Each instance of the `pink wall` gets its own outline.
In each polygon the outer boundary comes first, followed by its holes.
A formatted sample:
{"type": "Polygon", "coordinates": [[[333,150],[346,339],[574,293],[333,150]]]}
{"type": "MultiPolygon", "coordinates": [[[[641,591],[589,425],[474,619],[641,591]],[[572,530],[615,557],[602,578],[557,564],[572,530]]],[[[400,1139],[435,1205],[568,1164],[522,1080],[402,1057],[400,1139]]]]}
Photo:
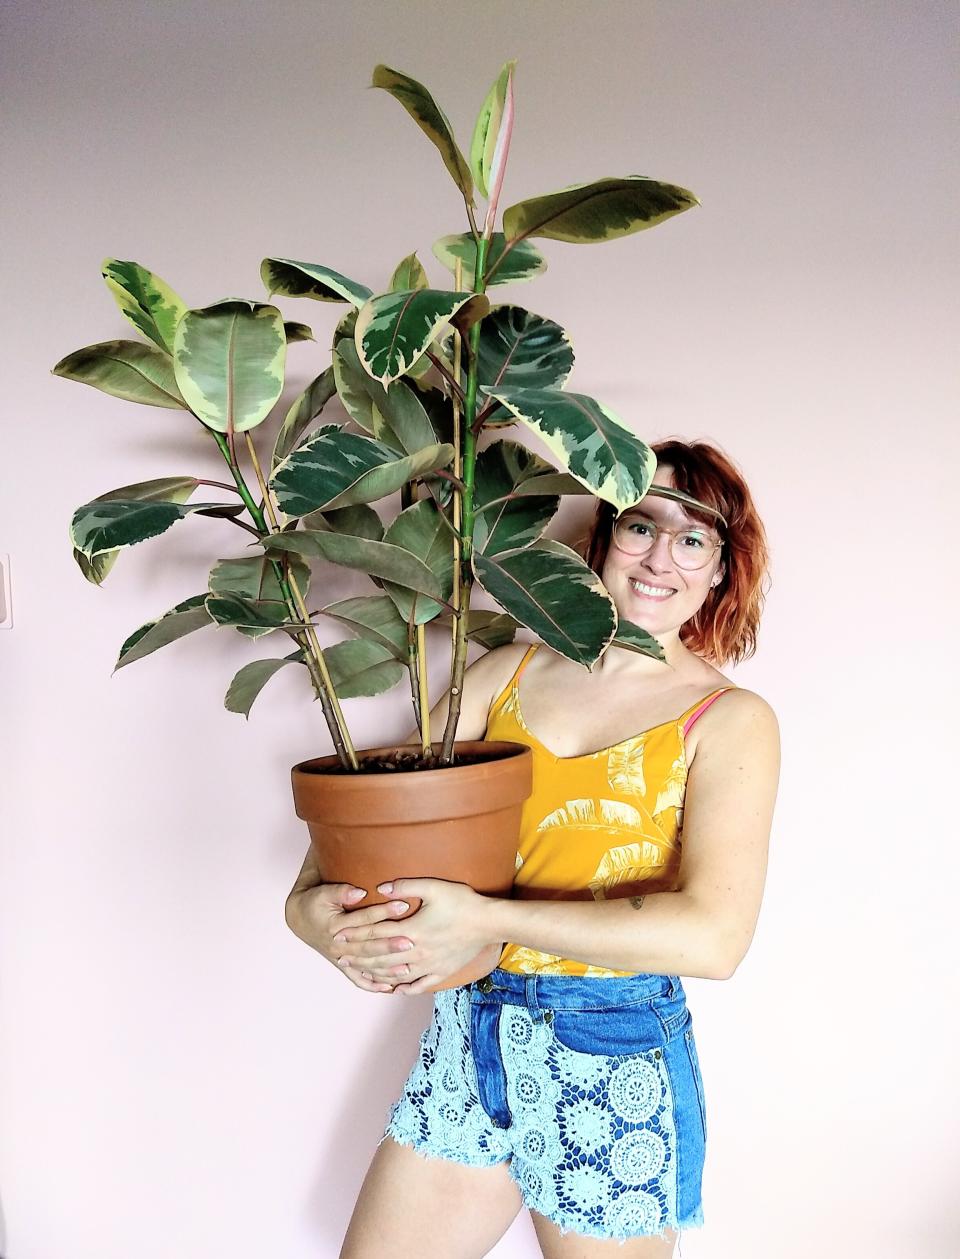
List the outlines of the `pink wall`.
{"type": "MultiPolygon", "coordinates": [[[[956,472],[956,84],[948,54],[957,11],[944,3],[502,3],[468,7],[433,3],[7,3],[0,24],[4,115],[4,409],[0,546],[13,562],[13,629],[0,632],[3,851],[0,890],[0,1186],[6,1259],[333,1258],[358,1187],[428,1016],[430,1000],[362,995],[286,929],[282,907],[308,841],[290,801],[289,765],[330,747],[318,708],[293,670],[273,681],[246,722],[221,707],[232,674],[261,650],[211,628],[111,677],[118,646],[135,627],[201,588],[211,559],[241,552],[229,525],[197,518],[122,558],[101,592],[84,582],[71,559],[66,527],[75,506],[119,484],[180,472],[223,477],[213,444],[171,412],[142,409],[49,375],[53,362],[80,345],[131,334],[98,276],[104,256],[141,260],[198,306],[227,295],[262,296],[257,264],[267,253],[324,262],[379,289],[401,257],[416,247],[435,284],[446,282],[428,247],[439,234],[463,230],[459,198],[434,152],[391,98],[365,87],[381,59],[427,82],[468,146],[476,109],[504,59],[517,56],[517,123],[505,202],[606,174],[645,173],[694,189],[703,206],[648,234],[586,249],[545,241],[549,272],[502,294],[567,326],[579,357],[571,385],[608,403],[650,441],[675,433],[716,440],[745,470],[771,535],[775,569],[757,656],[729,676],[766,697],[781,717],[784,762],[764,909],[751,953],[730,983],[688,980],[711,1114],[703,1233],[683,1236],[687,1259],[946,1254],[960,1241],[956,1202],[957,1092],[945,986],[954,976],[957,864],[947,779],[953,644],[942,629],[957,600],[946,509],[956,472]]],[[[403,690],[346,706],[358,746],[408,730],[409,708],[403,690]]],[[[326,362],[319,346],[292,347],[289,398],[326,362]]],[[[313,324],[322,348],[341,309],[289,301],[284,313],[313,324]]],[[[496,1248],[497,1259],[538,1254],[525,1216],[496,1248]]],[[[363,579],[324,570],[330,599],[367,589],[363,579]]],[[[570,499],[556,537],[575,538],[585,506],[570,499]]],[[[434,696],[445,669],[436,651],[434,696]]]]}

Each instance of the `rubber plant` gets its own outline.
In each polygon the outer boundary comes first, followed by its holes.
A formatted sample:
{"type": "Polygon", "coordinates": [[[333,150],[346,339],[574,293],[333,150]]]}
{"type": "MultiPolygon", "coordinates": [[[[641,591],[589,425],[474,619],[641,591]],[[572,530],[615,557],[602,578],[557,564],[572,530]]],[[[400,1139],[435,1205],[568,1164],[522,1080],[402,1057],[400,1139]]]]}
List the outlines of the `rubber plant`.
{"type": "Polygon", "coordinates": [[[246,716],[265,682],[287,664],[303,667],[319,700],[342,772],[371,768],[357,757],[340,702],[384,692],[408,677],[421,746],[396,750],[393,769],[453,766],[468,642],[490,647],[511,641],[522,625],[555,650],[589,669],[612,642],[663,659],[661,647],[645,630],[622,620],[598,577],[572,548],[544,536],[564,494],[592,494],[623,510],[639,502],[649,490],[657,460],[647,445],[603,403],[565,388],[574,360],[570,337],[555,321],[513,303],[490,304],[488,289],[532,280],[547,267],[535,239],[596,244],[650,228],[698,203],[689,190],[639,175],[600,178],[511,204],[496,224],[514,121],[514,61],[507,61],[482,104],[467,158],[458,146],[449,120],[422,83],[380,64],[371,83],[399,101],[439,152],[464,202],[467,230],[437,239],[432,252],[453,278],[450,287],[433,287],[415,252],[402,260],[379,292],[323,264],[269,256],[260,264],[267,300],[227,298],[192,309],[157,275],[133,261],[106,260],[102,278],[142,340],[110,340],[79,349],[58,362],[52,372],[138,403],[182,412],[211,434],[229,471],[229,482],[181,474],[119,487],[78,508],[69,527],[74,556],[87,580],[102,584],[120,552],[191,516],[214,516],[249,535],[247,551],[214,563],[207,587],[134,631],[119,648],[118,669],[206,625],[230,627],[253,640],[279,633],[293,640],[293,652],[244,665],[228,688],[225,707],[246,716]],[[344,304],[348,308],[333,333],[330,361],[283,413],[269,459],[257,452],[252,433],[270,419],[284,389],[287,345],[314,339],[309,326],[286,320],[271,300],[278,296],[344,304]],[[430,731],[425,630],[434,621],[451,634],[449,710],[439,751],[430,731]],[[317,559],[365,572],[376,593],[323,604],[310,565],[317,559]],[[541,437],[555,463],[501,434],[517,423],[541,437]],[[319,616],[337,621],[351,637],[322,648],[314,624],[319,616]],[[499,605],[500,612],[470,607],[475,582],[499,605]],[[348,418],[324,419],[324,407],[336,394],[348,418]],[[203,486],[229,492],[232,501],[193,497],[203,486]],[[377,510],[398,495],[399,510],[387,525],[377,510]]]}

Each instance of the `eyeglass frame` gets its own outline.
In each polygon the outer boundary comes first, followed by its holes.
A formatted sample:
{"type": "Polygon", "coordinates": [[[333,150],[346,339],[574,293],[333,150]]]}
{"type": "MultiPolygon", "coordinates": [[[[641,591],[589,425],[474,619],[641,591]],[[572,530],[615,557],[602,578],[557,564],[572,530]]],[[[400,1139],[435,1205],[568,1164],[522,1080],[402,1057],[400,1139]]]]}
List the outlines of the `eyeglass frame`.
{"type": "MultiPolygon", "coordinates": [[[[661,532],[671,536],[671,556],[678,566],[688,571],[698,571],[706,567],[717,553],[724,545],[724,539],[720,537],[708,539],[713,543],[713,547],[702,563],[688,569],[677,560],[673,553],[673,541],[680,534],[696,531],[696,526],[689,526],[679,529],[669,529],[659,524],[650,517],[642,516],[644,523],[651,525],[655,531],[649,547],[644,552],[629,552],[616,541],[617,526],[627,513],[638,511],[639,505],[634,505],[618,515],[612,520],[610,539],[614,546],[624,554],[630,554],[636,556],[644,555],[653,549],[661,532]]],[[[710,509],[716,516],[721,514],[714,509],[710,509]]],[[[650,492],[659,487],[652,487],[650,492]]]]}

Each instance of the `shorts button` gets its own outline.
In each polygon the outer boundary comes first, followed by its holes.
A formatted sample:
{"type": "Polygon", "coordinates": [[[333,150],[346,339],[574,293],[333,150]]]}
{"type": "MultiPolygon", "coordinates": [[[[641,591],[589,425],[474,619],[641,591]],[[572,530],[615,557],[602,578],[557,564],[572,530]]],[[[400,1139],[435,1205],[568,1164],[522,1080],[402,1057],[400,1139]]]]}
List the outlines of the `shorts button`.
{"type": "Polygon", "coordinates": [[[554,1018],[554,1013],[551,1009],[544,1012],[544,1020],[548,1023],[552,1023],[554,1018]]]}
{"type": "Polygon", "coordinates": [[[488,975],[478,981],[477,988],[484,993],[489,993],[494,987],[493,982],[488,975]]]}
{"type": "Polygon", "coordinates": [[[657,1048],[654,1052],[654,1057],[658,1059],[661,1058],[662,1054],[661,1050],[657,1048]]]}

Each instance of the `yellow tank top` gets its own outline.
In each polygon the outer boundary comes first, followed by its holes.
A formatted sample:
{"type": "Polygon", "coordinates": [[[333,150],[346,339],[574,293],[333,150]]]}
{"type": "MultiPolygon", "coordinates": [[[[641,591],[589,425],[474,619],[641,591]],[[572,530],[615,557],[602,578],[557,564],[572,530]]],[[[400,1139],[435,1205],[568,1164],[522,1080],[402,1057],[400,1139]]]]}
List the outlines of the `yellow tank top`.
{"type": "MultiPolygon", "coordinates": [[[[599,900],[675,889],[680,863],[682,817],[687,771],[684,737],[702,711],[729,687],[723,687],[700,699],[680,716],[605,749],[575,757],[559,757],[550,752],[525,725],[519,702],[519,677],[539,644],[529,646],[508,684],[490,707],[485,739],[521,742],[533,749],[533,790],[523,808],[513,897],[518,899],[599,900]]],[[[511,972],[587,976],[620,976],[635,973],[602,968],[507,942],[497,965],[511,972]]]]}

